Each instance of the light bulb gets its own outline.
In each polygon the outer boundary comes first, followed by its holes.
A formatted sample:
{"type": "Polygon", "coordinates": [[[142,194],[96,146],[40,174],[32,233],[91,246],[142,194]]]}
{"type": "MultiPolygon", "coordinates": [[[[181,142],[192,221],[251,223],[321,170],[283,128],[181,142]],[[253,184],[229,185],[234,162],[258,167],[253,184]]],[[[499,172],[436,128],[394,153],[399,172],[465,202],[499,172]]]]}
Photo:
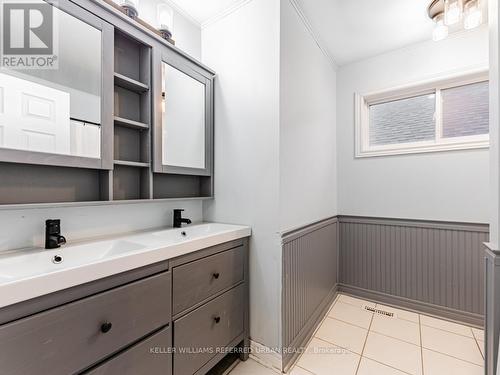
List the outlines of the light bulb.
{"type": "Polygon", "coordinates": [[[439,41],[444,39],[447,38],[448,34],[448,27],[445,25],[443,13],[439,13],[434,19],[436,23],[436,25],[433,31],[433,40],[435,41],[439,41]]]}
{"type": "Polygon", "coordinates": [[[464,29],[472,29],[477,27],[481,25],[482,21],[482,12],[479,6],[479,2],[476,0],[469,0],[464,7],[464,29]]]}
{"type": "Polygon", "coordinates": [[[455,24],[459,22],[462,16],[462,1],[460,0],[445,0],[444,24],[448,26],[451,25],[455,24]]]}
{"type": "Polygon", "coordinates": [[[159,4],[157,8],[157,21],[159,30],[163,30],[168,31],[172,34],[173,24],[173,9],[169,6],[166,4],[159,4]]]}

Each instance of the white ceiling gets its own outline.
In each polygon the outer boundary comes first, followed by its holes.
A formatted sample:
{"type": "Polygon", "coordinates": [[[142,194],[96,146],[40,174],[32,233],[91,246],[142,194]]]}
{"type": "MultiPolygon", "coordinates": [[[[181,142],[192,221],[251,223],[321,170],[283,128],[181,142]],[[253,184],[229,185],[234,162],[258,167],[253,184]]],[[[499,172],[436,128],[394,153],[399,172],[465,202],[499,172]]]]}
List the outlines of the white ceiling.
{"type": "MultiPolygon", "coordinates": [[[[427,6],[431,0],[290,0],[298,8],[309,28],[315,36],[321,46],[330,56],[338,67],[352,62],[374,56],[419,42],[431,39],[434,23],[427,15],[427,6]]],[[[202,25],[210,22],[252,0],[165,0],[198,24],[202,25]]],[[[485,11],[483,12],[486,19],[486,1],[482,1],[485,11]]]]}
{"type": "Polygon", "coordinates": [[[373,56],[431,38],[433,23],[426,14],[428,1],[424,0],[296,0],[311,27],[324,47],[339,66],[358,60],[373,56]]]}
{"type": "Polygon", "coordinates": [[[167,0],[186,14],[187,14],[200,25],[222,14],[248,0],[167,0]]]}

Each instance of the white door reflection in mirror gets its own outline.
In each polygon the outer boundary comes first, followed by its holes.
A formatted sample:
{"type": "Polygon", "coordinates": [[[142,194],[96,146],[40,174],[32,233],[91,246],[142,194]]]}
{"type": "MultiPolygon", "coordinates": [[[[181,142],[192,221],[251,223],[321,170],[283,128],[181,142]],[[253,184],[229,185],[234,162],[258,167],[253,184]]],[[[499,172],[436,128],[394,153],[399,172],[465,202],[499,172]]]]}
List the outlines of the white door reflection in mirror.
{"type": "Polygon", "coordinates": [[[0,147],[10,149],[99,158],[100,154],[100,126],[87,126],[83,123],[70,120],[70,94],[66,92],[33,82],[16,76],[0,73],[0,147]],[[73,129],[74,125],[79,126],[85,125],[85,129],[81,130],[73,129]],[[92,145],[82,145],[87,142],[92,142],[92,145]]]}
{"type": "Polygon", "coordinates": [[[205,168],[206,164],[205,157],[205,85],[199,81],[165,63],[162,63],[163,100],[162,139],[162,164],[168,166],[195,168],[205,168]]]}

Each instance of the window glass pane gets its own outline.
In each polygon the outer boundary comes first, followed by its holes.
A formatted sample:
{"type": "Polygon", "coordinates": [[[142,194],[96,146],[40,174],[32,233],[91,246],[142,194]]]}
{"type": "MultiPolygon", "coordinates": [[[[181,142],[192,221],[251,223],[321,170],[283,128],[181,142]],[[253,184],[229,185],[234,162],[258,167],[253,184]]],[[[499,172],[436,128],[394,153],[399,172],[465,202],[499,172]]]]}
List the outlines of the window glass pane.
{"type": "Polygon", "coordinates": [[[421,96],[413,97],[375,105],[371,105],[369,113],[370,119],[370,145],[384,145],[427,141],[435,139],[435,122],[434,118],[435,108],[435,94],[421,96]]]}
{"type": "Polygon", "coordinates": [[[478,83],[442,90],[443,111],[443,137],[446,138],[488,134],[489,130],[489,86],[487,81],[478,83]]]}

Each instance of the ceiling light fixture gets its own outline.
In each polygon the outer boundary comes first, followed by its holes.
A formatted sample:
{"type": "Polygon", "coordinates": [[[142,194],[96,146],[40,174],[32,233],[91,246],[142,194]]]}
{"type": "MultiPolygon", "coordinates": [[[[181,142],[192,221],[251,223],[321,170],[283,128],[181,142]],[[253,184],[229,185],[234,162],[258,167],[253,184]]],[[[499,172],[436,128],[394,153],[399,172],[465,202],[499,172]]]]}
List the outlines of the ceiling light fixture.
{"type": "Polygon", "coordinates": [[[435,22],[435,26],[432,37],[434,41],[444,40],[448,35],[450,31],[450,27],[453,32],[463,28],[467,30],[475,28],[481,25],[483,21],[483,10],[480,2],[483,0],[432,0],[428,7],[428,16],[435,22]],[[459,23],[463,18],[463,26],[459,23]]]}
{"type": "Polygon", "coordinates": [[[444,18],[444,14],[442,13],[438,13],[434,18],[435,23],[436,23],[435,27],[433,31],[433,40],[435,41],[439,41],[444,39],[447,38],[447,37],[449,33],[448,28],[445,24],[444,18]]]}
{"type": "Polygon", "coordinates": [[[463,13],[463,7],[462,0],[445,0],[444,23],[448,26],[453,25],[457,23],[461,20],[463,13]]]}
{"type": "Polygon", "coordinates": [[[468,30],[468,29],[472,29],[477,27],[481,25],[482,21],[482,12],[479,6],[479,0],[467,0],[464,5],[464,28],[468,30]]]}

